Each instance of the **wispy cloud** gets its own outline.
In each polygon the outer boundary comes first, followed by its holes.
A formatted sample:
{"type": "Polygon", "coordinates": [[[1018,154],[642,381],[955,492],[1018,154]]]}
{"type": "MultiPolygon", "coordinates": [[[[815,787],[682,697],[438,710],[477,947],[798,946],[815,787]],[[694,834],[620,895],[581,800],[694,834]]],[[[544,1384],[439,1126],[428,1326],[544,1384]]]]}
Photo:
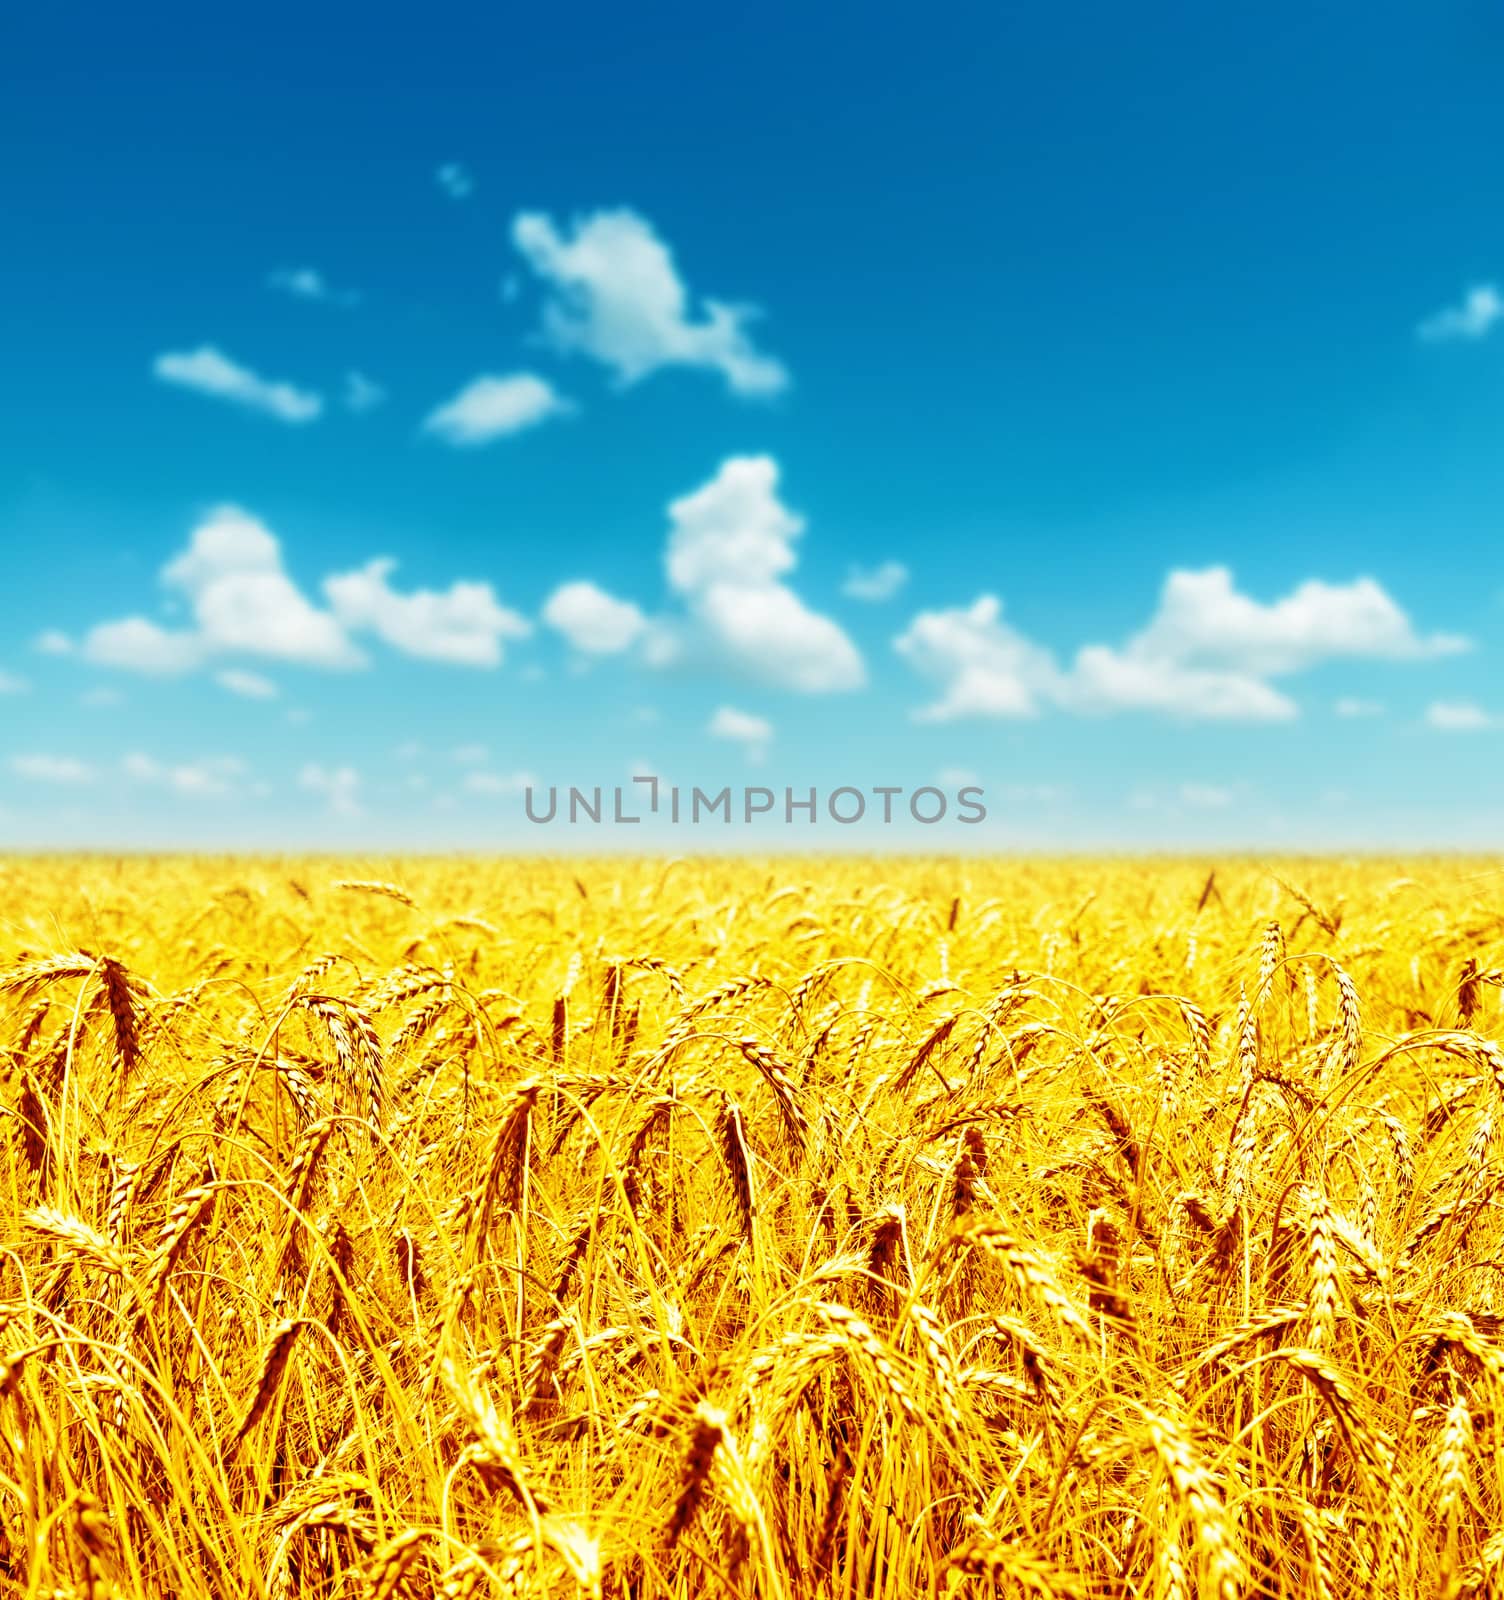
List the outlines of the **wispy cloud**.
{"type": "Polygon", "coordinates": [[[858,565],[851,566],[842,585],[842,593],[850,598],[873,603],[885,601],[895,596],[906,584],[910,576],[908,568],[901,562],[889,559],[873,568],[865,568],[858,565]]]}
{"type": "Polygon", "coordinates": [[[484,771],[475,771],[467,774],[463,782],[463,788],[468,793],[497,797],[519,794],[530,788],[538,788],[538,779],[529,772],[500,774],[484,771]]]}
{"type": "Polygon", "coordinates": [[[298,780],[299,787],[323,798],[329,810],[336,815],[351,817],[360,814],[361,777],[356,769],[348,765],[330,768],[318,763],[308,763],[301,769],[298,780]]]}
{"type": "Polygon", "coordinates": [[[1419,338],[1427,342],[1476,341],[1487,336],[1504,317],[1504,297],[1494,282],[1472,285],[1456,305],[1443,308],[1421,321],[1416,330],[1419,338]]]}
{"type": "Polygon", "coordinates": [[[323,413],[323,396],[285,381],[268,380],[229,357],[214,346],[206,344],[190,351],[163,353],[155,359],[152,371],[160,381],[217,398],[295,426],[312,422],[323,413]]]}
{"type": "Polygon", "coordinates": [[[1193,809],[1223,809],[1232,805],[1235,797],[1233,790],[1225,786],[1196,782],[1187,782],[1180,785],[1178,794],[1182,803],[1193,809]]]}
{"type": "Polygon", "coordinates": [[[29,681],[22,677],[0,669],[0,696],[18,695],[28,692],[31,687],[29,681]]]}
{"type": "Polygon", "coordinates": [[[268,286],[293,298],[349,309],[357,305],[360,299],[359,291],[334,288],[319,270],[305,266],[297,268],[280,268],[268,274],[268,286]]]}
{"type": "Polygon", "coordinates": [[[514,218],[512,240],[534,273],[551,288],[544,310],[543,333],[558,349],[584,353],[612,370],[622,385],[632,385],[665,366],[685,366],[718,371],[733,392],[746,396],[769,395],[786,388],[790,377],[781,362],[757,350],[745,329],[758,314],[754,307],[705,298],[697,312],[669,249],[647,221],[629,209],[593,212],[561,230],[548,214],[525,212],[514,218]]]}
{"type": "Polygon", "coordinates": [[[233,757],[215,757],[187,763],[164,763],[138,751],[127,756],[122,764],[123,773],[131,781],[149,786],[164,788],[178,794],[193,797],[221,796],[231,793],[246,770],[243,761],[233,757]]]}
{"type": "Polygon", "coordinates": [[[1488,730],[1500,726],[1500,719],[1472,702],[1434,702],[1427,708],[1424,720],[1429,727],[1437,730],[1451,732],[1471,732],[1488,730]]]}
{"type": "Polygon", "coordinates": [[[575,409],[573,403],[561,396],[547,380],[531,372],[519,372],[504,376],[482,375],[475,378],[458,393],[433,411],[423,423],[423,430],[456,447],[477,447],[536,426],[550,418],[570,415],[575,409]]]}
{"type": "Polygon", "coordinates": [[[1334,704],[1333,710],[1337,716],[1350,719],[1370,718],[1383,715],[1385,708],[1382,702],[1356,697],[1340,697],[1334,704]]]}
{"type": "Polygon", "coordinates": [[[92,783],[96,776],[95,769],[88,763],[75,758],[42,753],[14,756],[8,764],[12,773],[25,781],[44,784],[82,786],[92,783]]]}
{"type": "Polygon", "coordinates": [[[713,715],[706,729],[712,737],[740,744],[754,763],[762,760],[774,734],[773,724],[765,718],[728,706],[720,706],[713,715]]]}
{"type": "Polygon", "coordinates": [[[456,161],[442,163],[435,171],[435,180],[440,188],[450,199],[458,201],[468,199],[474,191],[475,186],[473,176],[464,164],[456,161]]]}
{"type": "Polygon", "coordinates": [[[215,674],[215,681],[229,692],[243,698],[262,700],[278,698],[279,691],[275,683],[263,676],[253,672],[233,668],[223,670],[215,674]]]}
{"type": "Polygon", "coordinates": [[[348,411],[357,415],[363,415],[381,406],[388,397],[387,391],[383,386],[359,371],[353,369],[346,373],[340,401],[348,411]]]}

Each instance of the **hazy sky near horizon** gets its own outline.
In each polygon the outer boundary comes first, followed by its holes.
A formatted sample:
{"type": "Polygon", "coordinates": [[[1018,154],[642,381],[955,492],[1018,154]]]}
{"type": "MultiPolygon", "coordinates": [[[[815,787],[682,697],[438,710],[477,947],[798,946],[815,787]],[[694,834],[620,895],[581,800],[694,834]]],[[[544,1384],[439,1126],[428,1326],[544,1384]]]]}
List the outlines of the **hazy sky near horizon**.
{"type": "Polygon", "coordinates": [[[755,842],[987,848],[1497,846],[1504,770],[1504,180],[1504,13],[1486,4],[1275,4],[1260,8],[722,6],[428,7],[390,28],[367,7],[264,4],[241,16],[172,2],[129,11],[61,3],[9,21],[0,98],[4,427],[0,435],[0,843],[23,846],[712,848],[752,843],[743,829],[539,830],[523,821],[523,784],[615,785],[647,771],[684,786],[983,785],[991,814],[983,827],[763,831],[755,842]]]}

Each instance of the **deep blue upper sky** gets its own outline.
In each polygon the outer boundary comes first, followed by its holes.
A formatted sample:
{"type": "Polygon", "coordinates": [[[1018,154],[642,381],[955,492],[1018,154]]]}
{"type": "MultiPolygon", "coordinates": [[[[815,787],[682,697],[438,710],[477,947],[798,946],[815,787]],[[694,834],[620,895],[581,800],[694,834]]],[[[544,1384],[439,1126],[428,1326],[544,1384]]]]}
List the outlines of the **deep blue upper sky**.
{"type": "Polygon", "coordinates": [[[685,782],[916,784],[974,773],[997,801],[984,843],[1496,843],[1504,697],[1498,665],[1504,506],[1504,275],[1504,13],[1494,6],[1272,5],[1241,14],[1217,7],[578,6],[568,9],[429,6],[386,28],[359,7],[49,7],[8,21],[0,109],[0,349],[1,682],[0,841],[469,844],[529,842],[514,778],[614,784],[639,763],[685,782]],[[603,281],[636,303],[622,235],[670,250],[692,348],[628,374],[540,255],[518,247],[517,217],[542,218],[560,251],[590,240],[603,281]],[[254,618],[238,636],[205,598],[207,580],[162,574],[228,506],[277,542],[278,582],[366,663],[342,669],[254,618]],[[759,503],[804,519],[729,585],[666,567],[671,501],[738,481],[737,462],[777,463],[759,503]],[[462,644],[398,597],[488,583],[491,645],[462,644]],[[549,621],[549,597],[577,580],[637,609],[616,641],[549,621]],[[1167,581],[1229,567],[1234,610],[1164,620],[1167,581]],[[737,382],[705,331],[708,299],[733,306],[734,338],[787,381],[737,382]],[[482,375],[505,381],[475,443],[435,415],[482,375]],[[205,391],[205,352],[293,395],[245,404],[205,391]],[[101,627],[130,617],[171,635],[154,672],[101,627]],[[886,600],[842,593],[850,568],[894,561],[909,575],[886,600]],[[382,556],[399,565],[342,603],[321,586],[382,556]],[[353,370],[384,393],[365,411],[341,403],[353,370]],[[1100,673],[1076,654],[1108,646],[1100,673]]]}

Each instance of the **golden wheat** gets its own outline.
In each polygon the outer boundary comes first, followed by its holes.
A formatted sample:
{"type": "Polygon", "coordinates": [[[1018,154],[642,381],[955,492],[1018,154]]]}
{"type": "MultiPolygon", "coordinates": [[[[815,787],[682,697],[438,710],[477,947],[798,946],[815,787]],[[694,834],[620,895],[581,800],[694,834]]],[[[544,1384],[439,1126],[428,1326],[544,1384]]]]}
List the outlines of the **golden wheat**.
{"type": "Polygon", "coordinates": [[[117,861],[0,859],[0,1597],[582,1597],[598,1600],[853,1600],[1006,1595],[1306,1600],[1499,1594],[1504,1572],[1504,1163],[1504,872],[1486,862],[701,861],[117,861]]]}

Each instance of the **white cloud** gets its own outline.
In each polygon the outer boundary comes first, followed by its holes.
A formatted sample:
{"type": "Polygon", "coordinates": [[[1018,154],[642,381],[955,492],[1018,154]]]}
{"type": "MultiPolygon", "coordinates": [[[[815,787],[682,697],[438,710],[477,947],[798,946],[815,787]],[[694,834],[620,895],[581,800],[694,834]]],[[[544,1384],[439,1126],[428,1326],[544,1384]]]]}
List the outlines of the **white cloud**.
{"type": "Polygon", "coordinates": [[[320,394],[298,388],[289,382],[268,380],[234,361],[212,345],[203,345],[192,351],[162,353],[153,362],[153,372],[159,380],[234,403],[290,424],[305,424],[321,416],[324,402],[320,394]]]}
{"type": "Polygon", "coordinates": [[[215,676],[216,682],[227,691],[245,698],[264,700],[278,698],[279,691],[275,683],[260,674],[233,668],[220,671],[215,676]]]}
{"type": "MultiPolygon", "coordinates": [[[[197,624],[196,649],[201,653],[236,652],[326,668],[349,668],[364,662],[335,616],[312,605],[283,568],[279,541],[259,519],[233,505],[217,507],[194,529],[188,549],[163,568],[163,582],[185,594],[197,624]]],[[[180,638],[157,631],[160,639],[180,638]]]]}
{"type": "Polygon", "coordinates": [[[1266,605],[1238,592],[1229,568],[1217,566],[1200,571],[1176,570],[1167,577],[1158,611],[1147,628],[1130,643],[1127,652],[1142,659],[1165,660],[1268,677],[1298,672],[1329,658],[1417,659],[1457,653],[1467,648],[1466,640],[1447,635],[1418,636],[1408,618],[1375,580],[1365,577],[1341,586],[1308,579],[1280,601],[1266,605]]]}
{"type": "Polygon", "coordinates": [[[1078,653],[1073,673],[1062,681],[1062,696],[1074,709],[1095,713],[1135,710],[1155,711],[1190,719],[1262,722],[1289,720],[1299,715],[1295,702],[1254,674],[1236,670],[1211,670],[1191,666],[1171,655],[1162,656],[1130,646],[1121,652],[1102,646],[1085,647],[1078,653]]]}
{"type": "Polygon", "coordinates": [[[29,682],[24,678],[5,671],[0,671],[0,696],[22,694],[28,692],[31,686],[29,682]]]}
{"type": "Polygon", "coordinates": [[[910,575],[909,570],[903,563],[889,559],[870,569],[855,565],[849,567],[841,592],[848,597],[867,602],[883,602],[895,596],[906,584],[910,575]]]}
{"type": "Polygon", "coordinates": [[[459,581],[443,591],[421,589],[401,594],[387,580],[398,563],[385,557],[368,562],[364,568],[327,579],[323,586],[336,618],[350,629],[369,629],[391,646],[410,656],[465,666],[494,667],[503,659],[502,641],[527,637],[533,630],[524,618],[499,603],[490,583],[459,581]]]}
{"type": "MultiPolygon", "coordinates": [[[[781,578],[798,564],[793,546],[806,525],[778,497],[779,466],[770,456],[728,458],[708,483],[669,504],[671,530],[665,557],[669,585],[684,598],[694,623],[718,654],[760,680],[811,694],[854,689],[866,680],[862,659],[853,643],[835,621],[810,610],[781,578]]],[[[683,653],[671,628],[650,641],[651,657],[664,664],[683,653]]]]}
{"type": "Polygon", "coordinates": [[[780,584],[742,587],[717,582],[694,598],[698,617],[708,627],[723,654],[764,682],[806,693],[827,693],[859,688],[866,679],[861,657],[847,635],[833,620],[810,610],[793,590],[780,584]]]}
{"type": "Polygon", "coordinates": [[[460,162],[446,162],[438,167],[435,174],[435,179],[440,188],[453,200],[464,200],[474,192],[474,180],[468,169],[460,162]]]}
{"type": "Polygon", "coordinates": [[[75,758],[43,754],[31,754],[13,757],[9,764],[11,772],[28,782],[76,786],[88,785],[94,781],[95,771],[90,765],[75,758]]]}
{"type": "Polygon", "coordinates": [[[573,581],[558,587],[543,606],[542,615],[544,621],[563,635],[574,649],[586,655],[611,655],[625,651],[642,638],[649,624],[641,611],[633,602],[617,599],[590,581],[573,581]]]}
{"type": "Polygon", "coordinates": [[[538,779],[528,771],[509,774],[497,774],[489,772],[471,772],[464,778],[463,787],[467,792],[490,796],[503,796],[523,793],[526,789],[538,787],[538,779]]]}
{"type": "Polygon", "coordinates": [[[293,269],[279,269],[268,275],[268,285],[273,289],[295,298],[349,308],[359,303],[360,295],[354,290],[335,290],[317,269],[307,266],[293,269]]]}
{"type": "Polygon", "coordinates": [[[1002,620],[1002,604],[996,596],[984,595],[968,607],[918,613],[894,646],[917,672],[942,686],[941,699],[916,714],[916,720],[942,722],[973,716],[1004,718],[1032,717],[1038,713],[1040,698],[1057,696],[1059,676],[1051,657],[1002,620]]]}
{"type": "Polygon", "coordinates": [[[1354,697],[1341,697],[1334,704],[1333,710],[1337,716],[1351,719],[1372,717],[1382,715],[1385,709],[1381,702],[1354,697]]]}
{"type": "Polygon", "coordinates": [[[1437,730],[1463,732],[1488,730],[1499,725],[1499,720],[1472,702],[1434,702],[1426,709],[1425,718],[1427,725],[1437,730]]]}
{"type": "Polygon", "coordinates": [[[354,816],[360,813],[359,793],[361,782],[359,773],[352,767],[327,768],[317,763],[309,763],[302,768],[298,780],[299,787],[322,797],[326,802],[330,811],[341,816],[354,816]]]}
{"type": "Polygon", "coordinates": [[[985,595],[967,609],[920,613],[895,645],[921,673],[942,685],[941,699],[917,714],[919,720],[948,720],[963,716],[1029,716],[1047,704],[1083,715],[1140,709],[1200,720],[1278,721],[1298,715],[1296,704],[1267,680],[1296,674],[1331,659],[1422,660],[1468,649],[1467,641],[1452,635],[1419,636],[1402,610],[1373,579],[1363,578],[1342,586],[1311,579],[1270,605],[1237,592],[1228,568],[1214,567],[1201,571],[1174,570],[1166,580],[1158,609],[1149,624],[1120,648],[1097,644],[1080,648],[1070,669],[1060,670],[1052,656],[1001,621],[1000,601],[985,595]]]}
{"type": "Polygon", "coordinates": [[[138,751],[127,756],[121,764],[125,776],[135,782],[169,789],[181,795],[197,797],[222,795],[231,792],[237,779],[245,773],[244,763],[234,757],[217,757],[189,763],[163,764],[138,751]]]}
{"type": "MultiPolygon", "coordinates": [[[[91,662],[158,676],[183,674],[224,655],[254,657],[328,669],[351,669],[369,664],[351,635],[366,630],[407,655],[466,666],[496,666],[502,659],[502,640],[526,637],[532,630],[524,618],[500,604],[489,582],[458,581],[443,590],[397,591],[388,580],[397,563],[381,557],[354,571],[330,576],[323,584],[327,610],[309,599],[284,569],[279,541],[263,523],[241,508],[226,505],[213,510],[194,528],[188,547],[162,569],[162,582],[187,600],[192,624],[169,629],[143,616],[107,621],[88,631],[81,652],[91,662]]],[[[233,692],[265,699],[276,689],[257,674],[231,667],[221,670],[217,681],[233,692]]]]}
{"type": "Polygon", "coordinates": [[[711,736],[741,744],[751,760],[760,761],[773,737],[773,725],[765,718],[723,705],[715,711],[706,729],[711,736]]]}
{"type": "Polygon", "coordinates": [[[940,769],[936,776],[938,782],[942,785],[956,789],[972,786],[980,786],[982,781],[980,777],[973,769],[953,766],[948,766],[940,769]]]}
{"type": "Polygon", "coordinates": [[[34,647],[39,653],[55,656],[63,656],[71,654],[74,648],[73,640],[61,630],[49,629],[38,635],[34,642],[34,647]]]}
{"type": "Polygon", "coordinates": [[[489,755],[487,746],[480,743],[471,743],[454,748],[452,758],[457,764],[467,766],[479,766],[485,763],[489,755]]]}
{"type": "Polygon", "coordinates": [[[757,350],[744,329],[756,309],[705,298],[698,315],[669,250],[647,221],[626,208],[575,218],[567,235],[544,213],[520,213],[513,222],[512,240],[535,273],[553,289],[544,311],[544,334],[560,349],[581,351],[614,371],[621,385],[631,385],[665,366],[678,365],[718,370],[734,393],[763,396],[786,388],[789,376],[781,363],[757,350]]]}
{"type": "Polygon", "coordinates": [[[85,692],[80,697],[80,703],[89,708],[103,708],[115,706],[123,703],[125,698],[118,689],[108,686],[99,686],[85,692]]]}
{"type": "Polygon", "coordinates": [[[358,370],[352,369],[346,373],[341,399],[345,409],[356,415],[364,414],[382,405],[388,397],[385,388],[358,370]]]}
{"type": "Polygon", "coordinates": [[[85,636],[82,647],[85,658],[96,664],[154,676],[173,676],[192,670],[202,660],[202,646],[197,634],[182,630],[167,630],[146,618],[137,616],[96,625],[85,636]]]}
{"type": "Polygon", "coordinates": [[[531,372],[520,372],[504,376],[480,375],[457,394],[434,410],[425,420],[421,429],[456,447],[475,447],[534,426],[553,417],[569,415],[575,410],[573,403],[558,394],[547,380],[531,372]]]}
{"type": "Polygon", "coordinates": [[[1459,303],[1442,309],[1423,320],[1418,326],[1417,335],[1428,343],[1460,340],[1473,341],[1484,338],[1504,316],[1504,298],[1494,282],[1470,286],[1459,303]]]}

